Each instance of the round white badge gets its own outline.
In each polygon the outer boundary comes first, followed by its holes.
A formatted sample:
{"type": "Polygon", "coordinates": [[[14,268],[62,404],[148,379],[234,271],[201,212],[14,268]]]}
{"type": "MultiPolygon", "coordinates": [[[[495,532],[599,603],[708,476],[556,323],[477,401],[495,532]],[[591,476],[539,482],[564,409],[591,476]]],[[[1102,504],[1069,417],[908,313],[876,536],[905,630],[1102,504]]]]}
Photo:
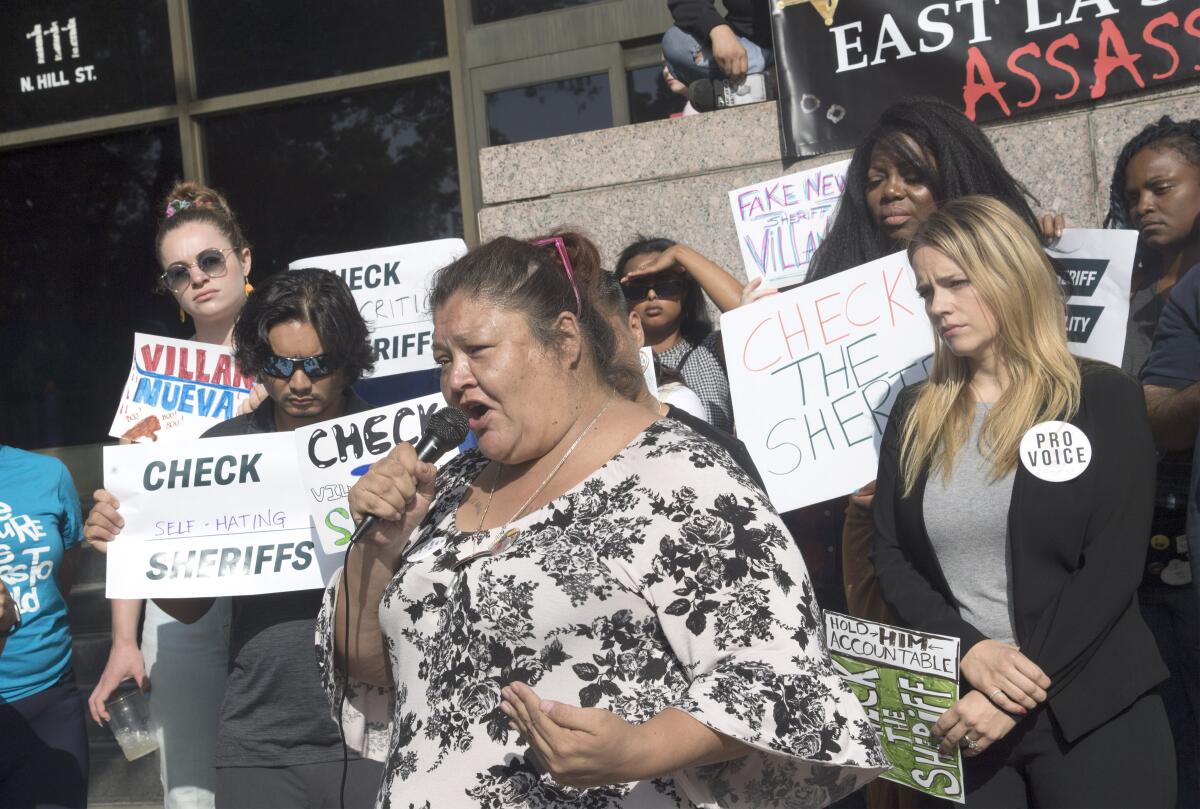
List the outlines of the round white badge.
{"type": "Polygon", "coordinates": [[[1039,479],[1049,482],[1064,482],[1076,478],[1086,470],[1092,460],[1092,450],[1090,442],[1085,433],[1074,425],[1061,421],[1047,421],[1035,425],[1026,432],[1022,438],[1019,449],[1021,462],[1025,469],[1039,479]]]}

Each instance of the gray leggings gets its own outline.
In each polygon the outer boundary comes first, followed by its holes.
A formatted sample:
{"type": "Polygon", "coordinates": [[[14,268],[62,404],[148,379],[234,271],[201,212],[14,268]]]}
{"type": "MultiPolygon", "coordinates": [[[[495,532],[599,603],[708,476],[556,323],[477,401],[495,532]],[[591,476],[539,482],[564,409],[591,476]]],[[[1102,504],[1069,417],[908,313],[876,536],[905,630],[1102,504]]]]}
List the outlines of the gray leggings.
{"type": "MultiPolygon", "coordinates": [[[[338,809],[341,805],[339,796],[343,765],[341,761],[280,767],[217,767],[215,802],[217,809],[338,809]]],[[[374,806],[382,777],[382,763],[365,759],[354,759],[349,762],[345,790],[345,809],[369,809],[374,806]]]]}

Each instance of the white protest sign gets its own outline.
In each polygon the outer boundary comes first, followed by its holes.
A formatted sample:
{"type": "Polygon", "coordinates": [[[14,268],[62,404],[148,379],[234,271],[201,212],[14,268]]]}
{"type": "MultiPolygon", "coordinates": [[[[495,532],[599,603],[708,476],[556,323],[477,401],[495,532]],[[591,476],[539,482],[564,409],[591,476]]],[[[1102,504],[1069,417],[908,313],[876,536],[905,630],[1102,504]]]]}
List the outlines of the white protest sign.
{"type": "Polygon", "coordinates": [[[640,349],[639,357],[640,365],[647,388],[652,396],[656,396],[658,391],[658,384],[655,370],[653,349],[649,346],[645,346],[640,349]]]}
{"type": "Polygon", "coordinates": [[[934,345],[931,329],[904,253],[898,253],[725,313],[720,322],[738,432],[763,476],[772,503],[782,512],[847,494],[876,476],[879,442],[897,393],[927,376],[934,345]]]}
{"type": "Polygon", "coordinates": [[[130,372],[108,435],[138,441],[157,441],[161,434],[176,438],[195,438],[214,425],[235,415],[238,406],[247,396],[254,383],[253,377],[244,377],[237,368],[229,348],[218,345],[160,337],[137,333],[134,337],[133,357],[130,372]]]}
{"type": "MultiPolygon", "coordinates": [[[[382,458],[399,442],[417,443],[434,411],[447,406],[441,394],[437,393],[299,428],[294,431],[294,439],[304,491],[303,498],[325,553],[342,553],[355,528],[346,502],[350,488],[372,463],[382,458]]],[[[442,456],[439,465],[458,455],[456,450],[442,456]]]]}
{"type": "Polygon", "coordinates": [[[349,287],[364,319],[372,331],[371,342],[376,362],[373,376],[381,377],[433,368],[435,364],[432,358],[432,315],[428,303],[431,276],[438,270],[465,254],[468,250],[462,239],[445,239],[432,241],[299,259],[289,264],[289,269],[316,267],[327,269],[339,275],[349,287]]]}
{"type": "Polygon", "coordinates": [[[107,598],[177,598],[255,594],[321,588],[342,558],[326,556],[317,545],[305,500],[292,434],[276,433],[104,447],[104,486],[118,499],[125,524],[118,538],[107,547],[107,598]]]}
{"type": "Polygon", "coordinates": [[[849,159],[730,191],[729,198],[748,280],[762,276],[765,285],[774,286],[801,283],[807,274],[809,262],[826,234],[836,206],[845,190],[846,175],[849,159]]]}
{"type": "Polygon", "coordinates": [[[1103,361],[1120,367],[1122,363],[1128,319],[1132,273],[1139,233],[1131,230],[1067,229],[1057,243],[1045,251],[1061,263],[1070,275],[1073,289],[1068,302],[1068,347],[1073,355],[1103,361]]]}

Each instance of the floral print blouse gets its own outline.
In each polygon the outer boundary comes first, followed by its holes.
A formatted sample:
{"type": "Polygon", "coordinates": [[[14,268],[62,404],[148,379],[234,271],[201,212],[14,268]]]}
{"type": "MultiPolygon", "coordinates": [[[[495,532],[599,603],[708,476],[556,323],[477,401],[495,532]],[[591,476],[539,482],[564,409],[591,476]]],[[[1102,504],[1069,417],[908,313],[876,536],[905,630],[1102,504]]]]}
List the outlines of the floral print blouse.
{"type": "Polygon", "coordinates": [[[803,807],[824,805],[862,786],[887,767],[864,711],[832,669],[822,637],[822,619],[800,553],[762,492],[722,449],[674,419],[660,419],[621,452],[566,494],[515,522],[492,531],[464,532],[456,525],[455,510],[488,460],[472,449],[440,471],[437,498],[380,601],[380,619],[396,689],[347,682],[333,662],[332,607],[339,576],[334,577],[317,624],[317,649],[325,690],[353,748],[386,764],[377,805],[386,809],[450,809],[454,807],[579,807],[583,809],[626,807],[803,807]],[[529,763],[526,745],[499,710],[500,688],[518,679],[532,686],[541,698],[612,711],[637,724],[671,706],[754,749],[742,759],[677,771],[652,780],[586,789],[564,788],[529,763]],[[520,533],[494,556],[485,552],[514,528],[520,533]]]}

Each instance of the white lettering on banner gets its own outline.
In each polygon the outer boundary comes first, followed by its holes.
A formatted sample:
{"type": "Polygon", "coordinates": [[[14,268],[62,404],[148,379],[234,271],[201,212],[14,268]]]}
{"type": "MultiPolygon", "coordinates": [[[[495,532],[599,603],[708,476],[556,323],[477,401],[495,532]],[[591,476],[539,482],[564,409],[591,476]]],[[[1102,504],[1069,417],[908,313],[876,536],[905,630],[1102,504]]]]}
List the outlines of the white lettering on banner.
{"type": "Polygon", "coordinates": [[[904,253],[898,253],[726,313],[720,321],[738,432],[765,478],[768,496],[781,512],[846,494],[874,477],[878,459],[877,448],[897,393],[927,377],[933,346],[932,333],[904,253]]]}
{"type": "MultiPolygon", "coordinates": [[[[346,502],[350,488],[358,477],[366,472],[371,463],[382,458],[395,446],[403,442],[415,444],[424,433],[430,419],[437,410],[447,406],[440,393],[426,396],[302,427],[294,431],[295,446],[306,503],[322,548],[331,554],[343,552],[355,528],[346,502]]],[[[440,466],[458,453],[450,451],[438,461],[440,466]]]]}
{"type": "Polygon", "coordinates": [[[340,560],[319,548],[305,503],[294,435],[285,432],[104,448],[105,485],[121,503],[121,513],[126,522],[120,537],[110,544],[107,561],[107,597],[113,598],[198,597],[280,592],[322,587],[340,560]]]}
{"type": "Polygon", "coordinates": [[[460,238],[439,240],[300,259],[289,263],[289,269],[312,267],[328,268],[347,284],[364,319],[372,330],[371,343],[376,362],[373,376],[380,377],[432,368],[432,314],[429,307],[429,288],[433,273],[466,253],[466,245],[460,238]]]}

